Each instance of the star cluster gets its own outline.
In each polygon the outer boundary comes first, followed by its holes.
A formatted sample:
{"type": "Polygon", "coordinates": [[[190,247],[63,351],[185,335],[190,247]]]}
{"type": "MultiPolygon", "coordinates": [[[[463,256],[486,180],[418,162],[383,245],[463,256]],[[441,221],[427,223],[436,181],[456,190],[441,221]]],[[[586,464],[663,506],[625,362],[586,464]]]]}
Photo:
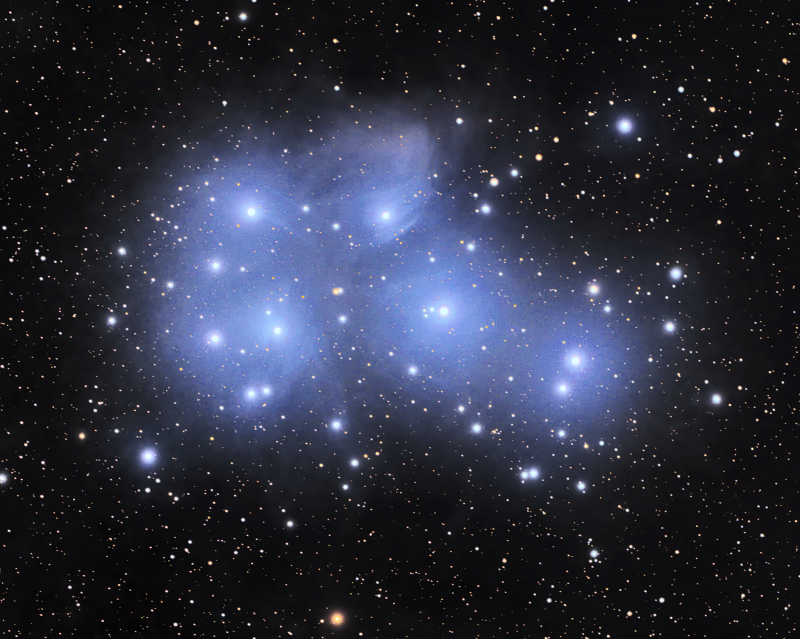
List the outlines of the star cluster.
{"type": "Polygon", "coordinates": [[[793,636],[796,470],[795,310],[796,80],[791,53],[796,24],[775,5],[699,5],[446,3],[365,5],[271,4],[256,0],[229,7],[182,2],[10,6],[4,18],[7,90],[0,120],[6,163],[0,191],[4,284],[0,469],[1,617],[8,636],[61,637],[614,637],[793,636]]]}

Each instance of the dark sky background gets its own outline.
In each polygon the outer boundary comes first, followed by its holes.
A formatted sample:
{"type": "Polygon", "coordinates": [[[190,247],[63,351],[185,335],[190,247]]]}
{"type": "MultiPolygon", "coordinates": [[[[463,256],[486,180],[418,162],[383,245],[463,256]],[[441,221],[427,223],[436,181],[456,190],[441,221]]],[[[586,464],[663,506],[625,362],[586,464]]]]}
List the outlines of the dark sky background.
{"type": "Polygon", "coordinates": [[[796,633],[798,471],[797,302],[797,12],[789,2],[387,2],[41,2],[5,3],[0,106],[2,261],[0,499],[0,635],[9,637],[456,638],[788,637],[796,633]]]}

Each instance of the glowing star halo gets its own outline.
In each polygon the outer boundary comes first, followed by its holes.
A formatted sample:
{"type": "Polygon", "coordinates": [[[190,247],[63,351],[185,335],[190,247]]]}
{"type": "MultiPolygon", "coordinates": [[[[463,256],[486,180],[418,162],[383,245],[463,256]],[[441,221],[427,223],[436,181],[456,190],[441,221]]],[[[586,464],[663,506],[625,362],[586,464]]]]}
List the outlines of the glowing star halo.
{"type": "Polygon", "coordinates": [[[336,613],[332,614],[330,618],[330,623],[337,626],[341,625],[344,621],[344,616],[340,613],[336,613]]]}

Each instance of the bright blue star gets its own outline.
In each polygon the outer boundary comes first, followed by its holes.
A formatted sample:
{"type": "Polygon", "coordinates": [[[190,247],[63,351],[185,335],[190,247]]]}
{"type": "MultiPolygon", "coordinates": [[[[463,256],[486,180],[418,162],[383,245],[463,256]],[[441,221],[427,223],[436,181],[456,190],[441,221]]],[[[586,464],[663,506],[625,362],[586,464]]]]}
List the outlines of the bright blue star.
{"type": "Polygon", "coordinates": [[[151,464],[155,462],[156,456],[155,452],[151,449],[145,449],[141,454],[141,459],[143,463],[147,464],[151,464]]]}
{"type": "Polygon", "coordinates": [[[618,124],[618,128],[621,133],[629,133],[632,129],[632,123],[627,119],[622,119],[618,124]]]}
{"type": "Polygon", "coordinates": [[[682,270],[678,267],[673,267],[670,271],[670,277],[674,280],[678,280],[681,278],[682,274],[682,270]]]}

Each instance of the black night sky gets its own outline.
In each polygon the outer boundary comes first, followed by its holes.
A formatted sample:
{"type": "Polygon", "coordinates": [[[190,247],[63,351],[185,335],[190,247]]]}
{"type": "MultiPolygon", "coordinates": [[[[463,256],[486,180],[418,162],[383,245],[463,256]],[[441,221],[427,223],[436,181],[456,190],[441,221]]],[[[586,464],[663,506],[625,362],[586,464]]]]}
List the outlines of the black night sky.
{"type": "Polygon", "coordinates": [[[0,393],[0,635],[9,637],[154,638],[474,638],[789,637],[796,632],[793,595],[797,588],[797,292],[797,24],[789,2],[449,2],[68,2],[6,2],[2,50],[0,223],[2,230],[0,393]]]}

